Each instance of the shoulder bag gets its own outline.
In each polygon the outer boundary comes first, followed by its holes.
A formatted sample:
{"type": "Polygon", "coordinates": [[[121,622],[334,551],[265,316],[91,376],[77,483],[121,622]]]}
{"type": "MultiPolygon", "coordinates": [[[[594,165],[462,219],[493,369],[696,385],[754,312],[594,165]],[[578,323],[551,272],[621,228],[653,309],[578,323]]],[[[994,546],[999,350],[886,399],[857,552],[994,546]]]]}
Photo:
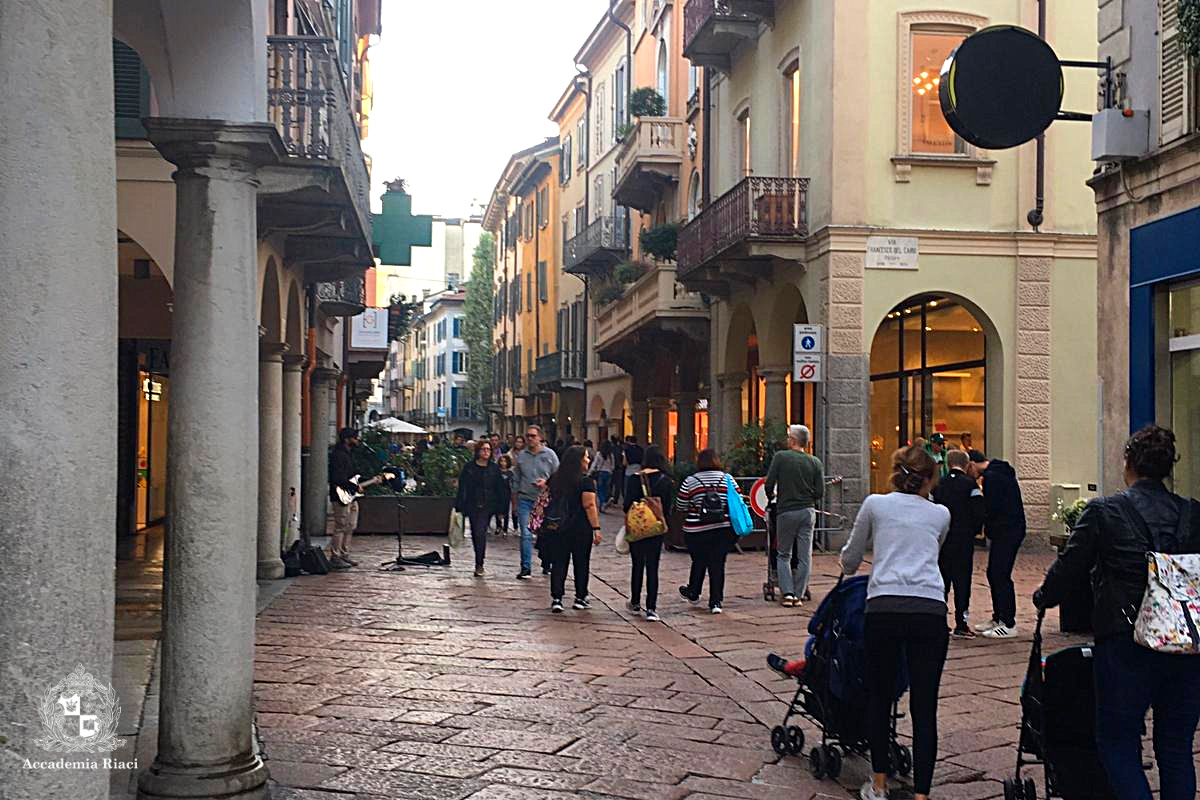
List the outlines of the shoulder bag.
{"type": "Polygon", "coordinates": [[[753,530],[753,521],[744,500],[731,476],[726,473],[725,477],[727,493],[727,502],[729,517],[732,529],[737,536],[742,537],[750,534],[753,530]]]}

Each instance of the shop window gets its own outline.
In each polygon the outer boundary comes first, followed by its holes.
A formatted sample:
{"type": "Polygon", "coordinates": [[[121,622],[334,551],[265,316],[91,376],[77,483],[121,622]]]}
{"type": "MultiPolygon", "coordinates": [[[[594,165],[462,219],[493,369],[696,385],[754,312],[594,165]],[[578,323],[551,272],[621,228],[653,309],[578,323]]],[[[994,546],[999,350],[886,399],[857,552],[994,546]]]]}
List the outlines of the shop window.
{"type": "Polygon", "coordinates": [[[939,97],[940,71],[942,64],[951,52],[965,37],[960,33],[930,32],[913,30],[911,36],[911,49],[912,67],[909,74],[902,77],[911,87],[910,141],[912,154],[965,154],[966,143],[951,130],[941,111],[939,97]]]}
{"type": "Polygon", "coordinates": [[[1171,287],[1167,295],[1169,326],[1168,348],[1169,352],[1170,425],[1176,435],[1180,459],[1174,471],[1174,491],[1187,496],[1200,495],[1200,281],[1171,287]]]}
{"type": "Polygon", "coordinates": [[[872,491],[886,490],[890,469],[890,455],[895,449],[939,431],[951,445],[958,443],[962,433],[971,433],[974,448],[986,451],[986,336],[980,323],[967,308],[944,296],[924,295],[907,301],[890,310],[874,336],[870,357],[870,438],[872,491]]]}
{"type": "Polygon", "coordinates": [[[785,123],[787,136],[789,144],[787,170],[788,177],[798,177],[800,173],[800,151],[801,139],[800,135],[801,89],[799,63],[794,61],[784,73],[784,90],[786,101],[786,112],[785,123]]]}

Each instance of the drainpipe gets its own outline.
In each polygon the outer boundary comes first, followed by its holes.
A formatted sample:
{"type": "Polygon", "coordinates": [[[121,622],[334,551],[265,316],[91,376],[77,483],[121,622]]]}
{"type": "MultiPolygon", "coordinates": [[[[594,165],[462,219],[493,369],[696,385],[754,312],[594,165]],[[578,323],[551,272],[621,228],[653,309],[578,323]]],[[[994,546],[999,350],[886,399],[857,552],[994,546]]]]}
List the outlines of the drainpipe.
{"type": "Polygon", "coordinates": [[[349,343],[348,318],[342,316],[343,339],[341,371],[337,386],[337,416],[339,428],[349,426],[348,416],[349,410],[349,404],[346,399],[346,388],[349,382],[348,370],[349,366],[348,357],[349,343]]]}
{"type": "MultiPolygon", "coordinates": [[[[632,30],[615,16],[615,8],[619,0],[612,0],[608,9],[607,16],[614,24],[625,32],[626,42],[626,93],[625,100],[626,122],[629,122],[629,105],[632,88],[632,30]]],[[[631,230],[631,217],[630,210],[626,206],[624,225],[625,230],[627,251],[632,253],[631,230]]]]}
{"type": "Polygon", "coordinates": [[[701,79],[702,125],[703,129],[702,142],[701,186],[702,190],[701,204],[702,208],[707,208],[711,200],[711,108],[709,67],[703,67],[701,71],[701,79]]]}
{"type": "MultiPolygon", "coordinates": [[[[1035,232],[1039,232],[1040,227],[1044,221],[1045,179],[1045,136],[1044,132],[1036,138],[1036,168],[1035,207],[1028,212],[1027,220],[1035,232]]],[[[1046,33],[1046,0],[1038,0],[1038,37],[1044,40],[1046,33]]]]}
{"type": "MultiPolygon", "coordinates": [[[[580,65],[576,64],[576,69],[586,80],[587,87],[584,91],[586,100],[584,125],[585,139],[584,145],[586,154],[584,176],[584,215],[583,220],[585,228],[590,224],[590,155],[592,100],[592,76],[587,68],[580,69],[580,65]]],[[[584,439],[587,439],[587,366],[589,361],[587,349],[590,308],[590,281],[586,274],[581,277],[584,286],[581,340],[579,346],[585,349],[581,352],[584,383],[584,406],[583,421],[584,439]]],[[[582,232],[577,230],[576,236],[582,232]]]]}
{"type": "MultiPolygon", "coordinates": [[[[534,288],[534,296],[531,301],[534,311],[535,329],[534,358],[532,362],[536,373],[536,363],[541,355],[540,328],[541,303],[540,298],[540,238],[541,234],[540,221],[537,217],[537,198],[538,192],[535,186],[534,191],[534,209],[535,213],[534,234],[534,274],[533,278],[534,288]]],[[[540,415],[541,404],[540,393],[535,393],[535,416],[539,416],[539,424],[541,424],[540,415]]],[[[528,376],[532,384],[533,375],[528,376]]],[[[547,192],[547,204],[550,197],[547,192]]]]}
{"type": "Polygon", "coordinates": [[[306,353],[306,364],[303,375],[301,387],[302,395],[302,449],[306,451],[311,447],[312,436],[311,427],[311,411],[312,393],[311,386],[312,376],[317,364],[316,351],[316,303],[314,290],[311,286],[306,289],[306,306],[308,326],[307,330],[306,353]]]}

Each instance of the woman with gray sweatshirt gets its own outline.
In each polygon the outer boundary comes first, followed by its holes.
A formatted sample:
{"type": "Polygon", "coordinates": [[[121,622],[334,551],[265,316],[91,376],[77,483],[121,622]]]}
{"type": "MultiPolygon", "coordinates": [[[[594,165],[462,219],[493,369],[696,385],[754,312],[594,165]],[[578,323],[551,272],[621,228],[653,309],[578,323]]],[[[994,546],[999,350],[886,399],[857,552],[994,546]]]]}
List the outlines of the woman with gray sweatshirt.
{"type": "Polygon", "coordinates": [[[868,694],[868,730],[873,776],[860,790],[860,800],[886,800],[890,759],[889,746],[890,714],[901,657],[906,653],[911,688],[909,703],[913,729],[914,800],[928,800],[937,750],[936,718],[940,681],[949,639],[945,590],[938,563],[939,551],[950,525],[950,510],[929,500],[940,467],[922,446],[897,449],[892,458],[891,493],[870,495],[864,501],[840,558],[844,575],[855,574],[869,545],[873,548],[865,624],[865,675],[868,694]]]}

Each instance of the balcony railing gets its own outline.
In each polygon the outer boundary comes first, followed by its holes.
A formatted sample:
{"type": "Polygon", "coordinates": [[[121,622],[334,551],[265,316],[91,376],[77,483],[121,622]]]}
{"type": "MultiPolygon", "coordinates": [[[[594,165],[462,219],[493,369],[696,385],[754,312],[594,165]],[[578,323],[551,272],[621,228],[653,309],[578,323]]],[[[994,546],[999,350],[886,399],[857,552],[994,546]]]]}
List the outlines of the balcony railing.
{"type": "Polygon", "coordinates": [[[269,36],[268,41],[268,115],[278,130],[286,151],[293,158],[338,165],[365,232],[370,233],[369,195],[371,178],[362,151],[350,96],[338,65],[337,44],[333,38],[309,36],[269,36]]]}
{"type": "Polygon", "coordinates": [[[747,177],[714,201],[680,231],[677,250],[679,273],[684,274],[710,261],[736,245],[754,240],[802,240],[808,236],[807,204],[808,178],[781,178],[747,177]]]}
{"type": "Polygon", "coordinates": [[[586,353],[578,350],[565,350],[538,357],[534,374],[534,383],[541,389],[574,388],[566,384],[576,383],[582,389],[582,382],[586,377],[586,353]]]}
{"type": "Polygon", "coordinates": [[[623,340],[629,341],[637,331],[650,330],[657,324],[665,320],[695,319],[707,321],[708,313],[699,293],[685,291],[677,281],[676,265],[669,262],[654,264],[650,271],[627,289],[623,295],[604,307],[596,316],[594,339],[597,347],[603,350],[623,340]]]}
{"type": "Polygon", "coordinates": [[[667,185],[677,183],[688,135],[686,122],[682,119],[662,117],[640,117],[632,130],[623,141],[617,154],[618,172],[614,195],[618,202],[643,211],[651,211],[667,185]]]}
{"type": "Polygon", "coordinates": [[[332,316],[352,317],[362,313],[366,307],[365,281],[363,277],[357,277],[334,282],[315,283],[316,296],[320,310],[327,315],[332,316]]]}
{"type": "Polygon", "coordinates": [[[756,36],[760,20],[773,16],[773,0],[689,0],[684,10],[684,56],[698,66],[708,66],[728,70],[730,53],[741,43],[756,36]]]}
{"type": "Polygon", "coordinates": [[[623,216],[610,216],[597,219],[587,226],[583,231],[564,243],[563,263],[565,271],[575,273],[591,271],[595,266],[608,266],[623,258],[628,251],[628,241],[625,228],[625,220],[623,216]]]}

